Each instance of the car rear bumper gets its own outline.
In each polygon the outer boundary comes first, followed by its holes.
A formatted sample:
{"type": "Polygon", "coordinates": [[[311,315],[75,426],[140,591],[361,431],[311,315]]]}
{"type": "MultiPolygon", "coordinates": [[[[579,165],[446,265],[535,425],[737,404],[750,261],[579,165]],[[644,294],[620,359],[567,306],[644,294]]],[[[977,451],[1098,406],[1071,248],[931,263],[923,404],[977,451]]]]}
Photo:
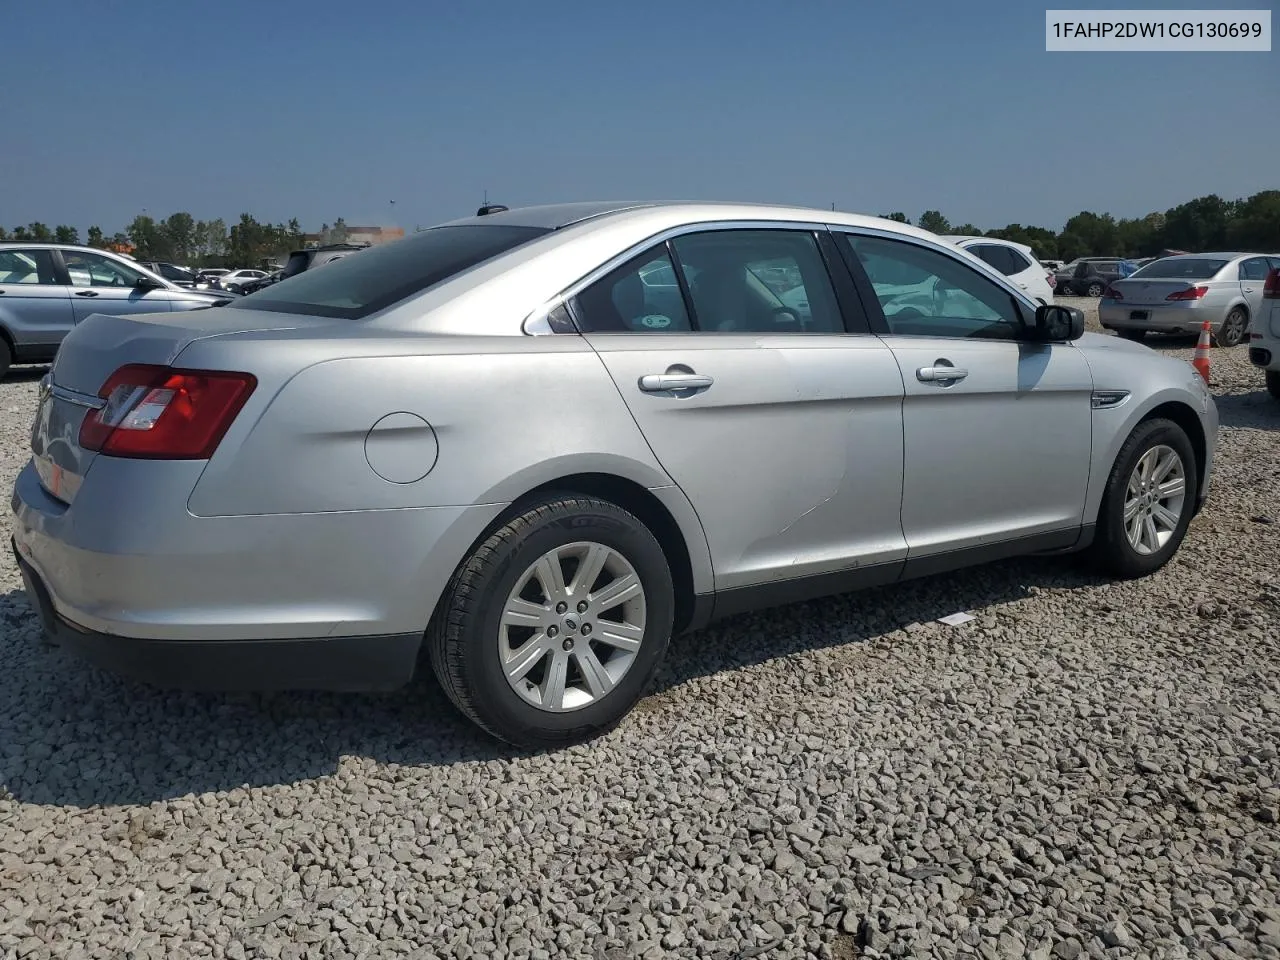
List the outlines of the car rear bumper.
{"type": "Polygon", "coordinates": [[[49,641],[66,648],[103,669],[162,687],[195,690],[275,691],[304,689],[361,692],[393,690],[413,679],[422,638],[421,632],[393,635],[285,639],[192,641],[128,638],[85,629],[57,612],[43,579],[19,554],[16,542],[11,542],[29,602],[38,613],[49,641]]]}
{"type": "Polygon", "coordinates": [[[1161,333],[1180,334],[1198,333],[1205,319],[1209,319],[1215,330],[1225,317],[1219,308],[1207,309],[1201,305],[1188,302],[1165,305],[1140,305],[1114,301],[1102,301],[1099,306],[1099,322],[1104,328],[1139,330],[1161,333]]]}
{"type": "Polygon", "coordinates": [[[14,547],[23,564],[38,577],[58,618],[89,634],[167,643],[284,641],[422,635],[452,571],[503,505],[205,517],[193,516],[185,506],[197,466],[98,457],[71,506],[49,496],[30,461],[15,481],[12,498],[14,547]]]}

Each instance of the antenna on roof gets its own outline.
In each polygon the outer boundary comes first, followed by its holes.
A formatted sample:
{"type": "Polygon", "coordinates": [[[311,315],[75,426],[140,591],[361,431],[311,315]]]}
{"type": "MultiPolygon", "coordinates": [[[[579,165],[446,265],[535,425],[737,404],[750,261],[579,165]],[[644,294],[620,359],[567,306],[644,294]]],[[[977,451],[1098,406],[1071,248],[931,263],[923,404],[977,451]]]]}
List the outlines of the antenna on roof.
{"type": "Polygon", "coordinates": [[[499,204],[489,204],[487,196],[487,190],[485,190],[483,196],[483,201],[482,205],[478,210],[476,216],[483,216],[508,210],[507,206],[499,204]]]}

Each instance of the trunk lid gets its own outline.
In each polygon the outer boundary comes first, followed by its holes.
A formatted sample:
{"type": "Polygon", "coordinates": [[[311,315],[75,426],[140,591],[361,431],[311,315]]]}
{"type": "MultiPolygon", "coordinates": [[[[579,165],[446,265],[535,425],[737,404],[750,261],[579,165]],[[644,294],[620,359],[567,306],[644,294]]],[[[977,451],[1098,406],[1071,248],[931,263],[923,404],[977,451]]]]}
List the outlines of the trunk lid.
{"type": "Polygon", "coordinates": [[[1207,284],[1207,280],[1129,278],[1113,281],[1110,285],[1124,297],[1120,302],[1127,306],[1148,306],[1163,305],[1170,294],[1185,290],[1198,284],[1207,284]]]}
{"type": "Polygon", "coordinates": [[[49,373],[41,382],[38,409],[32,426],[31,445],[34,466],[47,493],[70,505],[97,454],[79,445],[79,432],[85,417],[95,413],[102,405],[98,392],[113,372],[129,363],[168,365],[194,340],[243,332],[292,329],[318,322],[313,318],[259,311],[212,308],[164,314],[112,315],[94,314],[77,324],[61,343],[49,373]]]}

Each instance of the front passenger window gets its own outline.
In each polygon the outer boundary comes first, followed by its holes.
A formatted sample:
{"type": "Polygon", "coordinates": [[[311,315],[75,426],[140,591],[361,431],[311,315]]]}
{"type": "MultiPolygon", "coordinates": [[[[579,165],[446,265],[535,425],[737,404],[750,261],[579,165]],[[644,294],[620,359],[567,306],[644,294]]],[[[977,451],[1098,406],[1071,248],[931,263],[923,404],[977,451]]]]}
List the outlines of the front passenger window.
{"type": "Polygon", "coordinates": [[[877,237],[844,235],[848,248],[866,273],[881,305],[890,333],[894,335],[999,339],[1017,339],[1023,331],[1023,320],[1013,295],[959,260],[916,244],[877,237]]]}
{"type": "Polygon", "coordinates": [[[132,288],[143,275],[104,256],[81,252],[63,251],[63,258],[73,286],[80,287],[117,287],[132,288]]]}

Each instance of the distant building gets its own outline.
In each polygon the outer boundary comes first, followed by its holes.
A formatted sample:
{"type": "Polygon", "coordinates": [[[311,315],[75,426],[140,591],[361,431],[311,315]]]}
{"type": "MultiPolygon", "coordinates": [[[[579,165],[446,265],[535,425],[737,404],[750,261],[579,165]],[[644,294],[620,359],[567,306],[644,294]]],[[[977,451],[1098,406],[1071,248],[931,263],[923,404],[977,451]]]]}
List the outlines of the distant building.
{"type": "Polygon", "coordinates": [[[368,243],[372,245],[384,244],[405,237],[405,229],[398,227],[370,226],[347,226],[345,230],[345,238],[334,236],[332,229],[327,233],[314,233],[304,234],[304,243],[308,246],[312,246],[344,240],[350,243],[368,243]]]}

